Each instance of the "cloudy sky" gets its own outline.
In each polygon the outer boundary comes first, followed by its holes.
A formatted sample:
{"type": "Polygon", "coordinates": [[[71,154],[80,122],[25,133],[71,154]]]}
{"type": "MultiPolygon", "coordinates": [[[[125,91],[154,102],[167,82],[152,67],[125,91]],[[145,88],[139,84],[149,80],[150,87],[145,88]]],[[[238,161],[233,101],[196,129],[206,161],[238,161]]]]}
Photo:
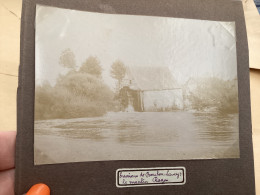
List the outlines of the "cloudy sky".
{"type": "Polygon", "coordinates": [[[59,58],[61,54],[65,49],[70,48],[75,54],[77,66],[80,67],[83,62],[90,56],[95,56],[100,60],[103,70],[103,78],[106,83],[113,85],[114,81],[109,75],[110,65],[119,58],[126,66],[168,66],[175,79],[181,84],[185,83],[191,77],[198,77],[215,76],[226,80],[236,78],[237,74],[236,51],[235,22],[223,22],[185,19],[161,17],[104,14],[64,9],[42,6],[38,5],[36,13],[36,84],[40,84],[45,80],[54,85],[59,74],[63,74],[67,71],[59,65],[59,58]]]}

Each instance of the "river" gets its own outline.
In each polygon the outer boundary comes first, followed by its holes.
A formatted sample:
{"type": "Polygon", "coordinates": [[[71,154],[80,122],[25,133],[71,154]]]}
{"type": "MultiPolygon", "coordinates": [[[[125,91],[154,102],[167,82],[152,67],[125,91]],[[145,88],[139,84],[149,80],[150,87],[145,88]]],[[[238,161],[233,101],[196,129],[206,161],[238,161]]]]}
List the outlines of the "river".
{"type": "Polygon", "coordinates": [[[169,160],[192,159],[231,158],[239,158],[239,137],[238,114],[229,114],[221,115],[213,112],[195,112],[177,111],[175,112],[112,112],[100,117],[86,118],[66,119],[44,120],[35,121],[35,164],[44,164],[70,162],[107,160],[169,160]]]}

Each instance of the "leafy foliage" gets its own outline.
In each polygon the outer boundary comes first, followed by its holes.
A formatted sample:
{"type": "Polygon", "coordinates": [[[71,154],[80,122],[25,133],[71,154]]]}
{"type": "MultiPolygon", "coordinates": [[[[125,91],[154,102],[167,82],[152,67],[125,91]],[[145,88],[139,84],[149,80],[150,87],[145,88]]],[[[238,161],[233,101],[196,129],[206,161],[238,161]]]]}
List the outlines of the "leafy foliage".
{"type": "Polygon", "coordinates": [[[66,75],[60,75],[55,86],[52,86],[47,83],[40,86],[36,86],[35,95],[35,119],[38,120],[46,119],[69,118],[92,117],[105,115],[104,114],[108,111],[112,109],[114,104],[113,100],[114,98],[114,94],[107,85],[105,85],[101,77],[101,69],[100,65],[96,63],[99,60],[89,57],[90,61],[95,62],[95,66],[92,66],[94,63],[89,67],[95,67],[96,69],[87,70],[84,68],[78,71],[74,70],[69,71],[66,75]],[[94,70],[100,70],[99,72],[94,70]]]}
{"type": "Polygon", "coordinates": [[[70,49],[67,49],[63,51],[61,55],[59,61],[59,65],[60,63],[63,67],[72,69],[76,67],[75,55],[74,54],[70,49]]]}
{"type": "Polygon", "coordinates": [[[191,108],[197,110],[202,110],[213,109],[221,113],[238,113],[238,99],[237,84],[237,80],[230,80],[226,81],[218,78],[207,78],[203,79],[190,81],[186,84],[185,93],[185,97],[188,101],[191,108]],[[192,86],[192,89],[188,88],[192,86]]]}
{"type": "Polygon", "coordinates": [[[126,68],[124,64],[124,63],[119,60],[116,61],[112,64],[110,74],[111,72],[111,77],[117,80],[118,80],[118,81],[120,84],[125,76],[126,72],[126,68]]]}
{"type": "Polygon", "coordinates": [[[93,75],[97,77],[101,77],[102,71],[102,69],[100,65],[100,62],[96,57],[90,56],[82,65],[80,69],[80,73],[81,72],[87,73],[93,75]]]}

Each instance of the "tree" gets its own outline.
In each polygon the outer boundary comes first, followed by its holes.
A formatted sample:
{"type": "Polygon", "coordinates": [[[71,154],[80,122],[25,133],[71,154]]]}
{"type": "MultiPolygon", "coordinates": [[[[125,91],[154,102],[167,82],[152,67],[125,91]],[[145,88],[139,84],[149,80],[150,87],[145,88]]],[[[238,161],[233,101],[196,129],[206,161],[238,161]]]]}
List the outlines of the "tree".
{"type": "Polygon", "coordinates": [[[71,71],[64,75],[61,75],[57,82],[53,87],[47,83],[40,86],[36,86],[35,91],[35,120],[56,119],[74,118],[85,117],[93,117],[102,116],[108,112],[115,110],[114,95],[113,91],[103,82],[103,80],[87,73],[83,73],[78,71],[71,71]]]}
{"type": "Polygon", "coordinates": [[[186,84],[185,94],[186,98],[190,104],[191,107],[196,110],[201,110],[214,109],[220,113],[238,113],[238,101],[237,80],[235,79],[226,81],[219,78],[210,77],[208,78],[202,78],[196,80],[192,79],[192,84],[189,80],[186,84]],[[186,86],[193,85],[190,89],[186,86]]]}
{"type": "Polygon", "coordinates": [[[99,78],[100,78],[102,73],[102,69],[100,65],[100,62],[96,57],[90,56],[82,65],[79,71],[79,72],[86,73],[90,74],[99,78]]]}
{"type": "Polygon", "coordinates": [[[65,50],[61,53],[61,55],[59,61],[59,65],[60,63],[63,67],[73,69],[76,67],[75,55],[74,54],[71,50],[72,49],[67,49],[65,50]]]}
{"type": "Polygon", "coordinates": [[[118,88],[121,88],[121,84],[123,79],[125,76],[126,72],[126,68],[124,64],[119,60],[116,61],[112,64],[110,73],[112,77],[113,78],[117,80],[118,82],[118,88]]]}

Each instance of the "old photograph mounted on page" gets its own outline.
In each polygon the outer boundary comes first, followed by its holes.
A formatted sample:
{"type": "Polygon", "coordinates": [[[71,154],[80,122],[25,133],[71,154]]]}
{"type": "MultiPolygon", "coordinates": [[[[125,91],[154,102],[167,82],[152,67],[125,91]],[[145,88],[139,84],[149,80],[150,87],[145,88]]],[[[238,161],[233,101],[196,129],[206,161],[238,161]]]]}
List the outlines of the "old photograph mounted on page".
{"type": "Polygon", "coordinates": [[[178,160],[232,158],[239,158],[239,120],[235,22],[225,22],[162,17],[96,13],[57,8],[37,5],[36,13],[35,58],[35,107],[34,140],[34,163],[38,165],[58,163],[88,161],[127,160],[178,160]]]}

